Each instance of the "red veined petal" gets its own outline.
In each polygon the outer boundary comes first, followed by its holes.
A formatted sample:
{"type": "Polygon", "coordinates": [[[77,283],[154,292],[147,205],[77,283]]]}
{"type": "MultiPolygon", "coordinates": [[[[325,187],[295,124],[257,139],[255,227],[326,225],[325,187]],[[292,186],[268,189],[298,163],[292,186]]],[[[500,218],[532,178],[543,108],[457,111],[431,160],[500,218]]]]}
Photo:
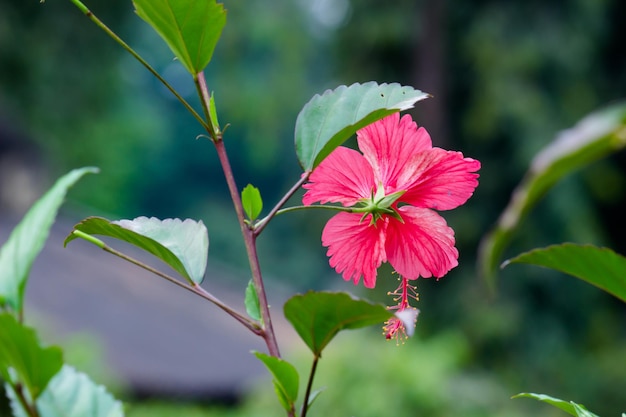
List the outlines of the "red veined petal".
{"type": "Polygon", "coordinates": [[[426,278],[433,276],[440,278],[445,275],[449,270],[458,265],[458,252],[455,247],[454,232],[440,215],[430,209],[418,208],[410,206],[403,206],[398,209],[404,223],[394,218],[389,217],[385,247],[387,259],[399,275],[409,279],[426,278]]]}
{"type": "Polygon", "coordinates": [[[398,187],[397,182],[405,167],[415,154],[432,148],[432,143],[428,132],[423,128],[419,128],[409,115],[405,115],[400,119],[399,113],[395,113],[380,120],[358,131],[357,135],[358,145],[364,156],[374,169],[376,183],[381,182],[385,187],[385,193],[389,194],[402,189],[398,187]]]}
{"type": "Polygon", "coordinates": [[[318,201],[322,203],[335,202],[341,203],[345,206],[352,206],[360,199],[370,197],[374,186],[374,180],[372,168],[359,152],[345,147],[338,147],[315,168],[307,183],[303,187],[307,190],[303,197],[303,204],[309,205],[318,201]]]}
{"type": "Polygon", "coordinates": [[[362,275],[365,287],[373,288],[376,282],[377,268],[386,260],[384,249],[386,222],[379,220],[376,225],[370,225],[370,215],[361,222],[361,214],[351,213],[339,213],[330,219],[324,228],[322,235],[322,244],[328,248],[327,254],[330,258],[329,263],[346,280],[352,280],[356,286],[362,275]]]}
{"type": "Polygon", "coordinates": [[[409,161],[398,181],[399,185],[407,190],[400,200],[413,206],[431,208],[439,210],[447,210],[455,208],[464,203],[470,198],[478,184],[478,176],[475,172],[480,169],[480,162],[470,158],[464,158],[461,152],[448,151],[438,148],[433,149],[417,154],[409,161]]]}

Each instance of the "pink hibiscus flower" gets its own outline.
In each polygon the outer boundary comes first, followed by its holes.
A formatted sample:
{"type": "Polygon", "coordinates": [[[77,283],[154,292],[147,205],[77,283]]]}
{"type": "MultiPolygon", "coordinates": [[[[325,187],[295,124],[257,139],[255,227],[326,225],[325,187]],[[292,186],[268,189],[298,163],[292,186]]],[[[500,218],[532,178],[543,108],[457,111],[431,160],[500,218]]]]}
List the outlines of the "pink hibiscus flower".
{"type": "Polygon", "coordinates": [[[441,277],[458,264],[458,252],[455,246],[454,233],[443,218],[433,210],[450,210],[466,202],[478,184],[479,161],[463,157],[462,153],[433,148],[430,136],[424,128],[419,128],[409,115],[401,117],[397,112],[356,132],[358,145],[362,153],[346,147],[338,147],[311,173],[302,204],[325,203],[340,203],[350,210],[337,214],[328,221],[322,233],[322,244],[328,248],[329,264],[347,280],[352,280],[357,285],[362,276],[365,287],[375,287],[378,266],[387,261],[403,279],[441,277]]]}

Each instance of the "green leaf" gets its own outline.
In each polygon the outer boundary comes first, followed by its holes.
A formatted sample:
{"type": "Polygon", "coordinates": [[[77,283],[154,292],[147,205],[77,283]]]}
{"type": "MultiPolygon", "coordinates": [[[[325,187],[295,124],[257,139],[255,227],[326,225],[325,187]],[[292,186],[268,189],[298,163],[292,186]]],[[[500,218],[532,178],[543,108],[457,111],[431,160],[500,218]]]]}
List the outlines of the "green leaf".
{"type": "Polygon", "coordinates": [[[519,255],[505,262],[502,267],[506,266],[511,263],[525,263],[553,269],[573,276],[589,283],[605,291],[626,302],[626,258],[606,248],[600,248],[589,245],[578,245],[569,243],[555,245],[530,251],[519,255]]]}
{"type": "Polygon", "coordinates": [[[65,198],[68,189],[76,183],[85,174],[98,172],[97,168],[87,167],[71,171],[56,181],[53,187],[36,202],[12,232],[7,241],[0,249],[0,307],[7,305],[15,311],[21,311],[23,303],[24,291],[33,262],[42,249],[49,234],[50,229],[65,198]]]}
{"type": "Polygon", "coordinates": [[[252,280],[250,280],[247,286],[245,293],[245,305],[247,313],[253,320],[260,321],[262,320],[260,309],[260,303],[256,289],[252,280]]]}
{"type": "Polygon", "coordinates": [[[303,108],[297,118],[295,130],[295,138],[296,152],[300,163],[305,172],[310,172],[327,156],[358,130],[384,117],[394,113],[412,108],[416,102],[428,98],[428,94],[410,87],[397,84],[378,84],[373,81],[363,84],[356,83],[348,87],[341,86],[334,90],[327,90],[323,95],[315,95],[303,108]]]}
{"type": "Polygon", "coordinates": [[[210,122],[212,125],[214,133],[215,132],[219,132],[220,130],[215,101],[215,96],[213,92],[212,92],[210,96],[209,103],[209,112],[210,122]]]}
{"type": "Polygon", "coordinates": [[[285,360],[278,358],[259,352],[253,352],[256,357],[263,362],[274,378],[273,380],[277,395],[282,406],[288,411],[295,411],[294,405],[297,399],[299,386],[299,376],[295,367],[285,360]]]}
{"type": "Polygon", "coordinates": [[[589,411],[583,406],[582,405],[571,402],[574,407],[577,417],[598,417],[597,415],[589,411]]]}
{"type": "Polygon", "coordinates": [[[242,190],[241,197],[244,210],[250,221],[254,221],[258,217],[262,210],[263,206],[261,195],[259,189],[249,184],[242,190]]]}
{"type": "MultiPolygon", "coordinates": [[[[106,219],[97,217],[89,217],[73,227],[74,229],[89,235],[102,235],[118,239],[134,245],[152,254],[167,264],[191,283],[202,283],[206,269],[209,243],[207,230],[202,221],[171,219],[160,220],[155,218],[139,217],[133,220],[110,221],[106,219]]],[[[65,245],[76,238],[76,234],[72,233],[65,239],[65,245]]]]}
{"type": "Polygon", "coordinates": [[[583,406],[570,401],[569,402],[548,396],[543,394],[527,393],[519,393],[511,398],[529,398],[544,402],[549,404],[564,411],[573,416],[582,417],[598,417],[597,415],[590,412],[583,406]]]}
{"type": "Polygon", "coordinates": [[[479,272],[490,286],[494,287],[497,269],[503,254],[518,226],[547,191],[564,176],[590,163],[626,147],[626,102],[621,102],[592,113],[581,120],[572,128],[561,132],[554,141],[535,156],[526,175],[514,192],[508,205],[501,215],[495,227],[481,242],[479,253],[479,272]]]}
{"type": "Polygon", "coordinates": [[[326,388],[324,387],[321,388],[316,390],[312,392],[311,393],[308,400],[307,405],[307,411],[312,406],[315,401],[319,396],[326,388]]]}
{"type": "Polygon", "coordinates": [[[136,12],[141,18],[151,25],[156,32],[163,38],[174,54],[191,74],[195,76],[205,68],[209,63],[226,21],[226,12],[223,5],[212,0],[133,0],[136,12]]]}
{"type": "MultiPolygon", "coordinates": [[[[106,391],[103,386],[97,385],[84,374],[76,371],[72,366],[65,365],[52,379],[46,389],[36,402],[40,417],[123,417],[124,415],[122,403],[114,399],[112,395],[106,391]]],[[[28,417],[12,392],[8,390],[15,417],[28,417]]]]}
{"type": "Polygon", "coordinates": [[[10,313],[0,314],[0,375],[5,381],[14,380],[10,377],[9,368],[16,373],[17,380],[25,386],[31,398],[37,399],[54,375],[61,369],[63,362],[61,349],[57,347],[41,347],[36,334],[34,330],[19,323],[10,313]]]}
{"type": "Polygon", "coordinates": [[[302,339],[315,355],[319,357],[322,351],[338,332],[345,329],[354,329],[382,323],[394,315],[381,304],[375,304],[355,298],[348,293],[318,292],[310,291],[303,295],[297,295],[289,299],[284,306],[284,313],[302,339]]]}

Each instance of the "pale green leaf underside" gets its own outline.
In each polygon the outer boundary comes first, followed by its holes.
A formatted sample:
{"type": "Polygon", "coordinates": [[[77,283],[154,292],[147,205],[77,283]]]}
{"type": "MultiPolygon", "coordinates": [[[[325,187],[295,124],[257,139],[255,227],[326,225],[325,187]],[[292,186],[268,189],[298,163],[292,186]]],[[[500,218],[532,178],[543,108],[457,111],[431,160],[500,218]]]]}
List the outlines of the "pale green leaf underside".
{"type": "MultiPolygon", "coordinates": [[[[106,236],[121,240],[136,246],[150,253],[163,261],[191,283],[201,283],[205,274],[208,254],[208,232],[202,221],[171,219],[161,220],[154,218],[140,217],[133,220],[110,221],[106,219],[97,217],[90,217],[77,224],[74,229],[90,235],[99,235],[106,236]]],[[[65,244],[76,238],[75,234],[70,234],[66,240],[65,244]]]]}
{"type": "Polygon", "coordinates": [[[503,266],[513,263],[525,263],[553,269],[573,276],[589,283],[605,291],[626,302],[626,258],[607,248],[600,248],[589,245],[579,245],[568,243],[534,250],[519,255],[505,262],[503,266]]]}
{"type": "MultiPolygon", "coordinates": [[[[123,404],[115,399],[112,395],[106,391],[104,387],[96,384],[86,375],[77,371],[68,365],[64,365],[62,369],[52,379],[43,393],[36,402],[41,417],[124,417],[123,404]]],[[[11,392],[10,398],[15,417],[29,417],[11,392]]]]}
{"type": "Polygon", "coordinates": [[[98,168],[90,167],[73,170],[56,181],[53,187],[36,202],[12,232],[8,240],[0,249],[0,306],[7,305],[16,311],[20,310],[22,306],[24,290],[32,264],[42,249],[49,234],[50,229],[65,198],[67,191],[82,177],[88,173],[96,173],[98,168]]]}
{"type": "Polygon", "coordinates": [[[393,314],[381,304],[373,304],[367,301],[354,298],[349,293],[321,292],[310,291],[305,294],[292,297],[286,303],[284,307],[284,313],[302,339],[315,355],[319,356],[325,347],[339,331],[346,329],[355,329],[386,322],[393,314]]]}
{"type": "Polygon", "coordinates": [[[519,393],[511,398],[529,398],[544,402],[562,410],[571,415],[577,417],[599,417],[595,414],[590,412],[583,406],[579,404],[573,402],[569,402],[542,394],[528,393],[519,393]]]}
{"type": "Polygon", "coordinates": [[[334,90],[328,90],[321,95],[315,95],[303,108],[297,118],[295,130],[295,142],[297,156],[301,165],[305,172],[311,171],[336,148],[349,138],[358,130],[376,121],[396,112],[412,108],[416,102],[428,98],[428,94],[410,87],[397,84],[378,84],[373,81],[363,84],[356,83],[348,87],[341,86],[334,90]]]}
{"type": "Polygon", "coordinates": [[[570,129],[564,131],[549,145],[536,155],[525,177],[515,190],[509,203],[501,215],[495,227],[483,240],[480,245],[479,262],[480,273],[491,286],[495,285],[495,275],[503,253],[517,228],[527,215],[548,190],[564,176],[602,157],[622,149],[626,146],[626,103],[622,102],[589,114],[570,129]]]}
{"type": "Polygon", "coordinates": [[[189,72],[194,76],[203,70],[210,61],[214,50],[226,21],[226,12],[222,4],[212,0],[133,0],[136,12],[141,18],[151,25],[156,32],[161,36],[176,56],[189,72]]]}

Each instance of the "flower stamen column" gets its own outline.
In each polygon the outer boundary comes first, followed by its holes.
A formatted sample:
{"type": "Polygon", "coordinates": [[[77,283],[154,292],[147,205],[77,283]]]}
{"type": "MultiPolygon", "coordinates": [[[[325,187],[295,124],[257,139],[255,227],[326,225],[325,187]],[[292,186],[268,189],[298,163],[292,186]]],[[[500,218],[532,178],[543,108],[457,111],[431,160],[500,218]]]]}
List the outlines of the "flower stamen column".
{"type": "Polygon", "coordinates": [[[409,280],[403,277],[399,277],[400,284],[396,290],[387,294],[394,297],[393,299],[397,304],[394,306],[387,307],[391,310],[395,310],[396,314],[386,322],[383,328],[383,333],[387,339],[395,339],[397,343],[406,339],[411,336],[413,331],[415,322],[420,311],[409,304],[409,297],[419,302],[419,296],[414,285],[409,284],[409,280]]]}

